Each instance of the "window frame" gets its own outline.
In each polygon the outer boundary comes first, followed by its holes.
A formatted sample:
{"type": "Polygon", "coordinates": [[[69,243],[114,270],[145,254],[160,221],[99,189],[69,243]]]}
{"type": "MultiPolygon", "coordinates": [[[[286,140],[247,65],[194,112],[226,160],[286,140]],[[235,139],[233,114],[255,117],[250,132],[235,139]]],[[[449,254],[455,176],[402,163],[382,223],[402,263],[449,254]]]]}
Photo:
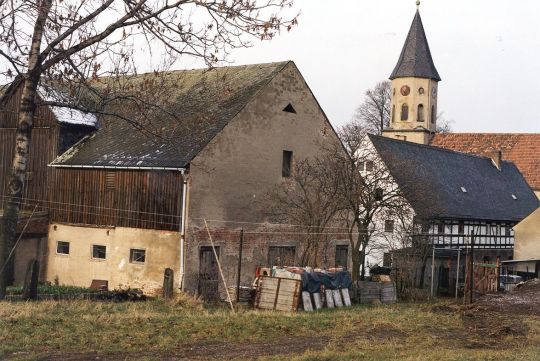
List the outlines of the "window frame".
{"type": "Polygon", "coordinates": [[[91,249],[91,256],[92,260],[99,261],[105,261],[107,258],[107,247],[106,245],[98,244],[92,244],[91,249]],[[94,249],[97,247],[104,247],[105,251],[105,254],[103,258],[98,257],[94,257],[94,249]]]}
{"type": "Polygon", "coordinates": [[[297,250],[297,246],[295,245],[288,245],[286,244],[282,245],[276,244],[278,245],[269,245],[268,247],[267,262],[270,268],[271,267],[276,266],[280,267],[285,266],[294,266],[292,265],[287,265],[282,258],[283,258],[283,254],[282,254],[284,250],[292,250],[293,252],[293,262],[296,263],[297,250]],[[270,257],[270,255],[272,250],[278,250],[278,257],[280,260],[280,264],[272,264],[270,257]]]}
{"type": "Polygon", "coordinates": [[[407,103],[403,103],[401,107],[400,118],[401,121],[408,121],[409,119],[409,107],[407,103]]]}
{"type": "Polygon", "coordinates": [[[283,150],[282,155],[282,178],[291,178],[292,176],[293,158],[294,154],[293,151],[287,150],[283,150]]]}
{"type": "Polygon", "coordinates": [[[142,248],[130,248],[129,260],[131,264],[144,265],[146,264],[146,249],[142,248]],[[140,261],[134,260],[134,253],[136,252],[143,252],[143,261],[140,261]]]}
{"type": "Polygon", "coordinates": [[[70,242],[68,241],[63,241],[57,240],[56,243],[56,255],[65,256],[69,256],[70,254],[70,242]],[[62,243],[67,244],[68,251],[65,253],[59,252],[59,248],[61,242],[62,243]]]}
{"type": "Polygon", "coordinates": [[[422,104],[418,104],[417,111],[417,122],[425,122],[425,114],[424,105],[422,104]]]}
{"type": "Polygon", "coordinates": [[[395,221],[391,219],[386,219],[384,223],[384,232],[387,233],[394,233],[395,231],[395,221]]]}

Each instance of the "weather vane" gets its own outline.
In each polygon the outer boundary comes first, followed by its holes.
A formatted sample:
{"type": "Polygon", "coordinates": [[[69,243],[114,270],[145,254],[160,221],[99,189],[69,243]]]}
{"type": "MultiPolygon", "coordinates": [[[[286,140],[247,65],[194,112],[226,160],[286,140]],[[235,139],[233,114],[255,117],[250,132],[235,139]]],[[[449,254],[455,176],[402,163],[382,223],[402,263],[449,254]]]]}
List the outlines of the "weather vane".
{"type": "Polygon", "coordinates": [[[419,7],[421,3],[420,0],[417,0],[416,3],[417,7],[419,7]]]}

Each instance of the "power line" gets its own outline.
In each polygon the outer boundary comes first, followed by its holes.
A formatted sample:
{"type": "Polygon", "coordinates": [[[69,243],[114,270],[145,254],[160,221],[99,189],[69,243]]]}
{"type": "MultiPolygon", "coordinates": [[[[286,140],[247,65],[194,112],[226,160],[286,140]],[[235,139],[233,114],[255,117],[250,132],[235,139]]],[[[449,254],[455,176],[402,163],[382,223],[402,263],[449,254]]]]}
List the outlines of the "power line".
{"type": "MultiPolygon", "coordinates": [[[[116,211],[129,213],[144,214],[152,216],[167,217],[179,220],[180,221],[182,217],[179,215],[149,212],[116,208],[104,207],[100,206],[84,205],[72,203],[25,198],[23,197],[22,201],[34,201],[42,204],[49,203],[74,207],[81,208],[90,208],[98,210],[112,211],[116,211]]],[[[339,230],[349,231],[347,227],[327,226],[323,227],[317,226],[296,224],[265,222],[255,222],[243,221],[225,220],[207,219],[208,222],[219,223],[229,223],[245,225],[272,226],[282,226],[302,228],[319,228],[339,230]]],[[[57,210],[65,210],[62,208],[54,207],[40,206],[42,208],[57,210]]],[[[16,198],[0,194],[0,198],[9,199],[18,199],[16,198]]],[[[84,213],[96,215],[100,215],[99,213],[79,211],[74,211],[80,213],[84,213]]],[[[118,216],[118,218],[134,220],[139,220],[139,218],[124,217],[118,216]]],[[[189,217],[189,219],[203,221],[205,218],[189,217]]],[[[30,203],[20,202],[23,204],[31,206],[36,203],[30,203]]],[[[170,225],[176,225],[172,223],[166,223],[170,225]]]]}

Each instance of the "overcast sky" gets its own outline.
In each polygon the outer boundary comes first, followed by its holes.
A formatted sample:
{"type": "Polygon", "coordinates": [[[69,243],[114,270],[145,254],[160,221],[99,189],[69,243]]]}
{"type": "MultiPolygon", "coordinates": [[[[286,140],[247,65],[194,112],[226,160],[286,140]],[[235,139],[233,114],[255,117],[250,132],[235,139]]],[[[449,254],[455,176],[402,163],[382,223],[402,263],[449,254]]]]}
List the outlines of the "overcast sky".
{"type": "MultiPolygon", "coordinates": [[[[540,132],[540,116],[538,108],[540,89],[540,0],[473,0],[423,0],[420,9],[434,61],[442,80],[439,86],[439,109],[446,119],[453,120],[453,130],[460,132],[540,132]]],[[[350,120],[365,91],[381,80],[387,79],[396,63],[416,9],[415,0],[296,0],[295,5],[301,12],[299,25],[290,33],[282,35],[268,43],[256,43],[253,48],[235,51],[230,58],[237,64],[272,62],[291,59],[295,61],[333,124],[338,125],[350,120]]]]}

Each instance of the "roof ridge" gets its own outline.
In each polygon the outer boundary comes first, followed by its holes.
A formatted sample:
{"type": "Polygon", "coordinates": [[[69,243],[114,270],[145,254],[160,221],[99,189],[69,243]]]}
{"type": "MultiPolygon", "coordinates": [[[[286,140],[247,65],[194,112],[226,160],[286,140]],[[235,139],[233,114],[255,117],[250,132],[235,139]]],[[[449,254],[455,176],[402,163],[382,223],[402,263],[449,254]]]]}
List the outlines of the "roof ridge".
{"type": "Polygon", "coordinates": [[[540,136],[540,133],[534,132],[529,133],[525,132],[520,133],[502,132],[453,132],[449,133],[438,133],[434,135],[439,136],[443,136],[464,135],[536,135],[540,136]]]}
{"type": "MultiPolygon", "coordinates": [[[[475,154],[464,152],[457,151],[437,146],[423,144],[402,140],[395,139],[377,135],[372,134],[368,134],[369,138],[373,137],[382,139],[394,142],[398,142],[405,143],[408,145],[426,148],[436,151],[456,154],[467,157],[478,158],[484,159],[491,160],[491,158],[487,156],[483,156],[475,154]]],[[[513,164],[515,165],[514,162],[506,160],[502,160],[502,162],[513,164]]]]}
{"type": "MultiPolygon", "coordinates": [[[[186,69],[176,69],[158,72],[158,74],[171,74],[195,71],[209,72],[210,71],[215,70],[236,69],[244,67],[259,66],[270,66],[283,67],[292,62],[292,60],[286,60],[282,61],[263,63],[255,63],[236,65],[230,65],[211,67],[206,67],[186,69]]],[[[155,71],[149,71],[141,73],[133,74],[126,74],[121,77],[136,77],[155,74],[155,71]]],[[[109,76],[101,76],[96,79],[107,79],[115,76],[113,75],[109,76]]]]}

